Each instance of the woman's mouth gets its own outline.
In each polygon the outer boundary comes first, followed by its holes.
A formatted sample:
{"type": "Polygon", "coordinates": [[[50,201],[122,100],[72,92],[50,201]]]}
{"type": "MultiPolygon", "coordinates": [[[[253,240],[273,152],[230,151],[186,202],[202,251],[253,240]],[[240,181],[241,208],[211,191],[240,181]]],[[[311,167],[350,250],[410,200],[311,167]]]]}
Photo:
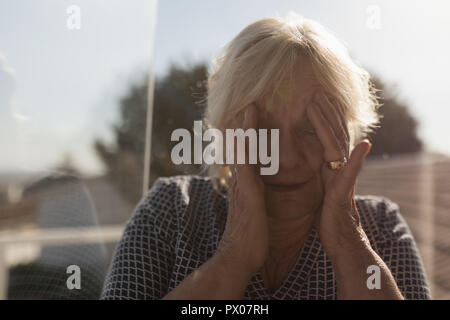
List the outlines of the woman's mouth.
{"type": "Polygon", "coordinates": [[[304,182],[300,183],[284,183],[270,184],[266,184],[266,186],[270,188],[272,190],[278,192],[287,192],[296,191],[300,189],[305,185],[307,184],[307,182],[304,182]]]}

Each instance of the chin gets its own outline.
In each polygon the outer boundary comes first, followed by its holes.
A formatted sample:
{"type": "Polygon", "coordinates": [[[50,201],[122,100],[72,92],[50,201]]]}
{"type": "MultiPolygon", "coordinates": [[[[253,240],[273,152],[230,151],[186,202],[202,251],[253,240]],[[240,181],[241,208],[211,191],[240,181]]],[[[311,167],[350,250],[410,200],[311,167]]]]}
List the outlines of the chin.
{"type": "Polygon", "coordinates": [[[311,180],[303,187],[295,190],[283,191],[274,191],[269,188],[266,188],[265,195],[267,209],[271,212],[282,211],[287,215],[296,214],[297,215],[302,212],[309,212],[319,207],[323,199],[323,195],[322,188],[317,184],[315,180],[311,180]]]}

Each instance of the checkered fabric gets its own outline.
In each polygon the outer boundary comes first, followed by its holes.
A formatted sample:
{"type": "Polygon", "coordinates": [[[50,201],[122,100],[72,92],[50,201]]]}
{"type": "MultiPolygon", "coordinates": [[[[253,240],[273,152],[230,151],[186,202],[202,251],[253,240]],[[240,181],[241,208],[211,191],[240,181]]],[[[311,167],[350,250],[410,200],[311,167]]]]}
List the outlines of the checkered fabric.
{"type": "MultiPolygon", "coordinates": [[[[228,210],[228,204],[226,193],[216,191],[210,178],[197,176],[178,176],[167,178],[159,178],[138,205],[127,224],[123,236],[116,249],[104,286],[101,299],[160,299],[177,286],[193,271],[209,259],[215,252],[224,229],[228,210]]],[[[372,247],[388,266],[394,277],[400,290],[406,299],[430,299],[430,293],[422,262],[413,237],[408,226],[400,214],[398,205],[385,197],[356,195],[355,198],[362,225],[371,243],[372,247]]],[[[332,265],[322,248],[317,229],[313,226],[294,266],[281,286],[271,295],[265,287],[260,273],[255,273],[249,283],[245,293],[244,299],[336,299],[336,280],[332,265]]]]}

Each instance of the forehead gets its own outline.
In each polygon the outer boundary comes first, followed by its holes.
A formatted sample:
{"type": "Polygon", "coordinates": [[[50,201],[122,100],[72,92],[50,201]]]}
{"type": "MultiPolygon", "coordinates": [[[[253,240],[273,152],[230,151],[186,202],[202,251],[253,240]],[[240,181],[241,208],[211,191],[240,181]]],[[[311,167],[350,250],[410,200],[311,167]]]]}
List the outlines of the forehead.
{"type": "Polygon", "coordinates": [[[312,68],[308,65],[304,65],[299,68],[297,72],[293,72],[291,76],[285,78],[268,90],[268,92],[259,99],[256,100],[256,104],[260,112],[264,114],[273,121],[290,119],[290,120],[298,122],[300,120],[304,121],[304,115],[306,107],[312,100],[315,92],[322,87],[313,72],[312,68]]]}

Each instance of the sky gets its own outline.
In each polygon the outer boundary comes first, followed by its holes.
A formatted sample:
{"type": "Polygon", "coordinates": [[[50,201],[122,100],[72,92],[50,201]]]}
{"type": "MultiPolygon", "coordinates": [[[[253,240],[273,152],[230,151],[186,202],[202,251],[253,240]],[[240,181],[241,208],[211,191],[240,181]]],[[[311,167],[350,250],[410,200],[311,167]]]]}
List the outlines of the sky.
{"type": "Polygon", "coordinates": [[[450,7],[450,1],[413,1],[409,0],[383,1],[348,0],[332,1],[255,0],[236,1],[201,0],[191,1],[167,0],[157,2],[150,0],[0,0],[0,151],[0,170],[41,170],[56,165],[68,152],[72,155],[78,167],[88,174],[101,173],[102,165],[91,148],[94,137],[110,138],[110,127],[116,118],[118,101],[130,83],[138,81],[151,69],[159,76],[164,75],[171,63],[186,65],[203,61],[209,63],[215,54],[247,25],[263,17],[284,16],[291,10],[320,22],[345,42],[353,58],[372,73],[382,79],[399,98],[410,106],[411,112],[420,122],[419,135],[425,141],[427,150],[450,154],[450,141],[447,129],[450,116],[446,72],[450,71],[450,21],[447,17],[450,7]],[[80,29],[71,29],[66,26],[71,14],[66,11],[71,4],[80,8],[80,29]]]}

